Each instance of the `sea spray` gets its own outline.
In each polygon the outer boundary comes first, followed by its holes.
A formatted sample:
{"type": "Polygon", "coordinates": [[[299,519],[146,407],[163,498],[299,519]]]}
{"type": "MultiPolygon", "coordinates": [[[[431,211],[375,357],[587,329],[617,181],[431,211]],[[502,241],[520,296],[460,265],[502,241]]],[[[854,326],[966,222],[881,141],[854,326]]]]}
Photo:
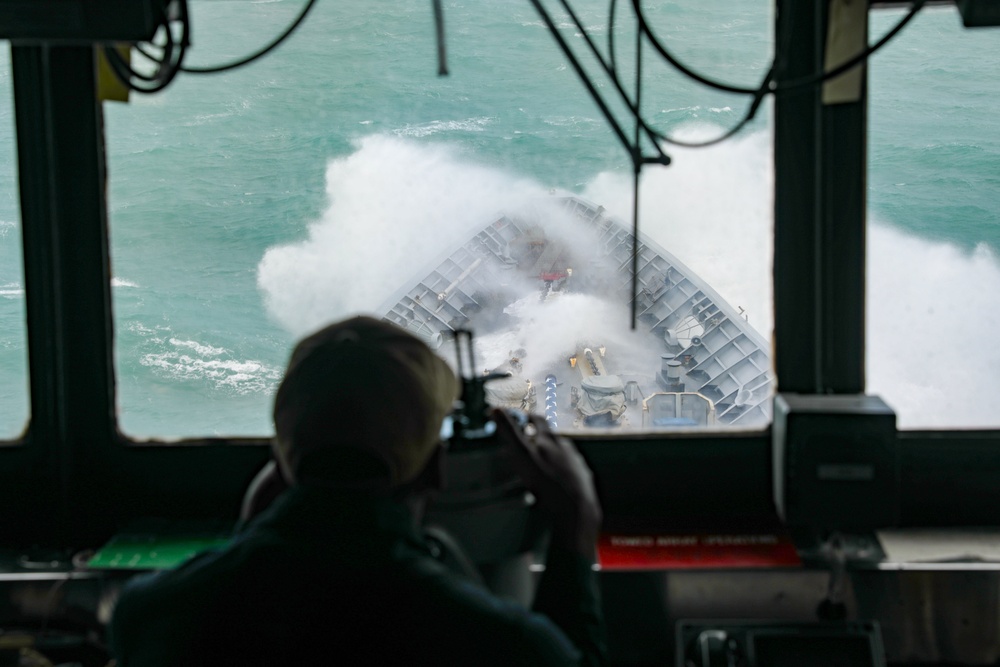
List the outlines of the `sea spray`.
{"type": "MultiPolygon", "coordinates": [[[[339,316],[375,309],[419,272],[501,211],[510,211],[544,195],[544,185],[466,161],[446,145],[419,144],[382,136],[364,138],[355,154],[331,162],[327,170],[327,192],[330,202],[321,219],[310,226],[307,240],[268,249],[258,268],[258,279],[269,313],[288,330],[298,335],[339,316]]],[[[676,152],[675,167],[646,169],[643,177],[641,229],[706,280],[735,307],[742,307],[765,337],[771,329],[771,175],[768,136],[760,133],[711,149],[676,152]]],[[[626,222],[630,219],[631,185],[622,174],[605,173],[597,175],[584,190],[584,196],[626,222]]]]}
{"type": "MultiPolygon", "coordinates": [[[[736,138],[712,147],[698,149],[667,147],[674,162],[668,167],[647,167],[642,172],[639,219],[641,230],[696,273],[737,310],[742,308],[751,324],[766,338],[770,338],[772,323],[773,176],[770,137],[769,133],[756,133],[736,138]]],[[[583,190],[586,198],[605,207],[615,216],[630,224],[633,204],[631,177],[620,173],[601,173],[583,190]]],[[[719,133],[719,127],[687,126],[678,136],[691,141],[703,140],[719,133]]]]}
{"type": "Polygon", "coordinates": [[[327,169],[328,207],[321,219],[310,225],[307,240],[268,249],[258,267],[258,281],[269,313],[290,332],[300,335],[333,320],[359,312],[371,312],[415,277],[418,271],[467,238],[470,233],[501,212],[543,195],[541,185],[462,159],[448,145],[428,145],[382,136],[370,136],[361,141],[355,154],[330,162],[327,169]]]}
{"type": "MultiPolygon", "coordinates": [[[[544,196],[544,186],[469,161],[447,146],[371,135],[347,158],[331,162],[327,171],[328,208],[304,241],[270,249],[259,265],[258,281],[272,316],[293,333],[302,334],[324,322],[356,312],[370,312],[498,213],[544,196]]],[[[1000,371],[1000,348],[990,343],[1000,323],[1000,263],[985,245],[970,254],[952,245],[921,240],[876,221],[871,226],[869,241],[868,342],[868,391],[882,394],[899,413],[900,426],[913,428],[950,425],[991,426],[1000,407],[1000,394],[991,390],[1000,371]],[[976,362],[970,363],[968,349],[976,350],[976,362]]],[[[671,149],[675,164],[668,168],[649,168],[643,172],[640,217],[642,231],[678,257],[746,316],[759,332],[769,337],[772,324],[772,165],[769,135],[759,132],[707,149],[671,149]]],[[[640,350],[639,339],[629,330],[626,306],[570,292],[542,302],[540,295],[525,294],[511,313],[515,326],[511,332],[484,332],[479,343],[484,368],[500,365],[517,349],[525,349],[524,369],[528,375],[572,354],[577,344],[606,344],[619,356],[627,349],[629,372],[641,372],[654,350],[640,350]]],[[[631,212],[631,179],[619,173],[601,173],[588,182],[583,195],[626,222],[631,212]]],[[[716,127],[687,129],[687,138],[705,137],[716,127]]]]}
{"type": "Polygon", "coordinates": [[[511,318],[511,328],[477,339],[477,355],[486,369],[496,367],[523,351],[522,363],[524,375],[540,381],[550,370],[564,366],[569,370],[569,358],[585,347],[597,348],[604,347],[615,357],[615,372],[627,375],[653,375],[658,368],[662,348],[655,339],[643,331],[632,331],[629,325],[627,304],[610,302],[598,296],[571,292],[557,293],[544,298],[538,293],[526,296],[509,305],[506,310],[511,318]]]}
{"type": "Polygon", "coordinates": [[[952,244],[921,239],[876,221],[869,229],[866,360],[868,392],[881,395],[896,411],[900,428],[996,427],[1000,413],[1000,394],[997,390],[997,379],[1000,375],[1000,347],[996,343],[1000,324],[1000,264],[995,253],[982,243],[970,253],[952,244]]]}

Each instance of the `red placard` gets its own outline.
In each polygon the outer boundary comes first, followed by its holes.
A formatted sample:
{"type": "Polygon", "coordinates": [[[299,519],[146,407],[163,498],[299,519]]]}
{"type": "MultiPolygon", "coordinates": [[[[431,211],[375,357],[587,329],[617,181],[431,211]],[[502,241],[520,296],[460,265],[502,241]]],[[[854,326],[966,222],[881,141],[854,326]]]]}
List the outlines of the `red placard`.
{"type": "Polygon", "coordinates": [[[612,533],[601,534],[598,544],[598,562],[603,570],[686,569],[705,569],[791,567],[801,566],[801,561],[790,537],[781,533],[766,532],[745,534],[723,533],[638,533],[634,534],[612,533]]]}

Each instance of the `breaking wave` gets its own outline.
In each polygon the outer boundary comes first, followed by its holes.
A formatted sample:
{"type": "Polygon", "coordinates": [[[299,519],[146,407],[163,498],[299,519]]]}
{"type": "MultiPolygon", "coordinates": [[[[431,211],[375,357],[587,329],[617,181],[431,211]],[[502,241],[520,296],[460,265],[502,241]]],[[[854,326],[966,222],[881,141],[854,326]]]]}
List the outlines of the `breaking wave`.
{"type": "Polygon", "coordinates": [[[393,131],[395,135],[402,137],[419,138],[437,134],[452,132],[484,132],[487,126],[496,121],[495,117],[478,117],[464,120],[440,121],[434,121],[417,125],[408,125],[393,131]]]}
{"type": "Polygon", "coordinates": [[[233,352],[225,348],[169,336],[169,330],[151,329],[139,323],[135,323],[128,329],[146,339],[146,346],[154,349],[139,356],[139,364],[150,368],[161,377],[176,381],[208,384],[213,388],[239,395],[270,393],[281,378],[284,369],[253,359],[241,359],[233,352]]]}
{"type": "MultiPolygon", "coordinates": [[[[543,185],[467,161],[448,146],[419,144],[396,137],[369,136],[351,156],[332,161],[327,167],[328,208],[300,242],[269,248],[258,265],[258,283],[270,315],[292,334],[302,335],[331,320],[361,312],[372,312],[491,217],[545,192],[543,185]]],[[[868,388],[894,406],[901,427],[960,426],[997,426],[1000,403],[995,377],[1000,377],[1000,347],[991,342],[1000,326],[1000,263],[985,245],[970,254],[947,244],[924,240],[874,220],[870,231],[868,313],[868,388]]],[[[758,132],[700,150],[670,148],[673,166],[645,170],[640,203],[640,228],[709,283],[732,307],[744,310],[750,323],[768,339],[772,329],[772,155],[769,135],[758,132]]],[[[626,221],[632,217],[631,176],[607,171],[591,178],[580,194],[626,221]]],[[[501,358],[519,344],[515,337],[481,341],[488,354],[501,358]]],[[[689,127],[682,136],[697,140],[720,130],[708,125],[689,127]]]]}

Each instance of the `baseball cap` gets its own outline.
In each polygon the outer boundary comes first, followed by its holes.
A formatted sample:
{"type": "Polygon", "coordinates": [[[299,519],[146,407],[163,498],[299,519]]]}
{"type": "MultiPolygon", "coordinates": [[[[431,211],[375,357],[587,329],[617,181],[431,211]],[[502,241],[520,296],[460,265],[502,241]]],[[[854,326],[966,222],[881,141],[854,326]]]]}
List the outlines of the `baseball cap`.
{"type": "Polygon", "coordinates": [[[275,456],[296,482],[310,481],[348,486],[366,486],[387,481],[390,487],[397,487],[415,479],[427,464],[439,442],[443,418],[451,411],[459,392],[459,382],[449,365],[418,338],[392,323],[361,315],[331,324],[297,343],[275,398],[273,414],[276,431],[275,456]]]}

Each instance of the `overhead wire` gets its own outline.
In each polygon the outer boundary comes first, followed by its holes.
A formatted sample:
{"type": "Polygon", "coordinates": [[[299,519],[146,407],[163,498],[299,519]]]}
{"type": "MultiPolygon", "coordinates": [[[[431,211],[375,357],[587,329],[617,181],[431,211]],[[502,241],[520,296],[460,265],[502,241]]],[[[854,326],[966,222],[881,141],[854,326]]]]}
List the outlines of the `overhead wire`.
{"type": "Polygon", "coordinates": [[[444,17],[444,12],[441,0],[432,0],[432,4],[435,23],[435,33],[437,45],[438,69],[438,77],[449,76],[447,60],[444,17]]]}
{"type": "MultiPolygon", "coordinates": [[[[573,50],[563,37],[541,0],[530,0],[622,145],[628,150],[634,169],[632,324],[634,329],[636,317],[639,176],[643,165],[653,163],[670,165],[670,158],[663,150],[660,143],[692,148],[708,147],[723,142],[741,131],[755,116],[767,93],[786,92],[828,81],[863,63],[905,27],[925,4],[926,0],[914,0],[908,14],[877,42],[845,62],[828,71],[785,81],[775,80],[778,60],[783,54],[776,54],[762,82],[756,87],[730,84],[694,71],[674,56],[650,26],[639,0],[631,0],[636,21],[636,64],[635,101],[631,100],[618,74],[614,40],[617,0],[609,0],[608,24],[608,54],[605,58],[568,0],[559,0],[565,12],[569,15],[596,60],[609,78],[634,119],[634,138],[630,140],[573,50]],[[752,101],[742,119],[718,137],[698,142],[679,140],[651,126],[642,116],[640,105],[642,84],[641,57],[644,38],[657,53],[680,73],[701,84],[723,92],[752,96],[752,101]],[[641,149],[644,134],[657,152],[655,156],[644,156],[641,149]]],[[[196,74],[222,73],[244,66],[266,55],[283,43],[305,20],[317,0],[307,0],[294,20],[271,42],[249,55],[227,63],[211,66],[184,66],[183,61],[190,42],[190,20],[186,0],[176,0],[165,9],[161,27],[165,43],[135,44],[136,51],[157,66],[151,75],[134,69],[115,47],[105,46],[104,53],[113,73],[129,89],[145,93],[157,92],[168,86],[180,71],[196,74]],[[181,24],[180,39],[175,39],[171,24],[175,20],[181,24]],[[177,7],[177,17],[170,16],[169,7],[177,7]],[[160,54],[151,53],[149,46],[162,50],[160,54]]],[[[432,0],[437,38],[439,76],[447,75],[443,10],[440,0],[432,0]]]]}
{"type": "Polygon", "coordinates": [[[753,99],[746,113],[735,125],[718,136],[707,140],[699,141],[693,141],[681,140],[657,131],[658,138],[666,143],[685,148],[702,148],[712,146],[723,142],[734,136],[744,129],[747,124],[754,119],[764,99],[770,91],[769,85],[774,73],[774,67],[772,66],[765,78],[760,89],[754,93],[753,99]]]}
{"type": "Polygon", "coordinates": [[[152,54],[145,50],[140,50],[141,54],[157,65],[152,73],[147,74],[133,67],[113,44],[104,46],[103,53],[113,73],[127,89],[143,93],[153,93],[161,91],[171,83],[179,72],[189,44],[189,19],[186,0],[176,0],[177,12],[176,16],[171,15],[168,8],[164,8],[161,22],[153,37],[154,41],[157,35],[162,35],[165,42],[161,45],[151,41],[150,46],[163,50],[159,56],[152,54]],[[172,23],[180,23],[180,37],[175,38],[172,23]]]}
{"type": "MultiPolygon", "coordinates": [[[[742,119],[734,126],[719,136],[705,141],[689,141],[677,139],[653,127],[641,116],[625,91],[618,74],[615,40],[617,0],[610,0],[607,24],[607,56],[602,55],[568,0],[560,0],[561,5],[576,26],[592,54],[610,79],[621,98],[646,135],[658,149],[657,141],[686,148],[702,148],[720,143],[739,133],[755,116],[767,93],[784,92],[822,83],[837,77],[864,62],[887,43],[906,26],[925,4],[927,0],[914,0],[908,14],[875,43],[845,62],[830,70],[788,81],[778,81],[777,54],[760,84],[753,87],[732,84],[715,79],[695,71],[675,57],[655,32],[647,19],[640,0],[632,0],[638,30],[660,56],[682,74],[701,84],[723,92],[752,96],[752,101],[742,119]]],[[[583,66],[577,61],[539,0],[532,1],[582,80],[586,75],[583,66]]],[[[588,79],[583,82],[594,97],[597,90],[588,79]]],[[[607,117],[609,113],[602,98],[598,103],[607,117]]],[[[625,139],[617,130],[617,122],[609,118],[621,141],[625,139]]],[[[644,158],[645,162],[658,162],[644,158]]]]}
{"type": "Polygon", "coordinates": [[[728,83],[700,73],[687,66],[672,54],[650,25],[642,8],[641,0],[632,0],[636,23],[636,86],[634,103],[622,84],[618,71],[615,44],[617,0],[609,0],[607,27],[607,56],[601,54],[590,34],[568,0],[559,0],[597,62],[609,78],[634,119],[634,136],[631,142],[573,50],[561,34],[541,0],[530,0],[552,35],[619,140],[628,151],[633,163],[634,175],[632,309],[631,326],[636,327],[638,242],[639,178],[643,165],[655,162],[669,165],[670,159],[662,150],[659,142],[690,148],[708,147],[722,142],[737,134],[754,119],[765,97],[770,93],[784,92],[818,84],[833,79],[863,63],[893,38],[920,10],[927,0],[914,0],[908,14],[876,43],[832,69],[788,81],[777,81],[778,63],[784,54],[778,50],[759,85],[753,87],[728,83]],[[665,60],[682,74],[703,85],[727,93],[752,96],[751,103],[740,121],[717,137],[702,141],[679,140],[653,127],[643,118],[640,107],[642,82],[641,75],[643,38],[665,60]],[[655,157],[642,156],[642,135],[647,137],[659,154],[655,157]]]}
{"type": "MultiPolygon", "coordinates": [[[[674,138],[661,131],[654,128],[643,118],[637,109],[637,105],[632,104],[620,80],[617,69],[614,40],[616,8],[616,0],[610,0],[607,30],[608,36],[608,53],[606,58],[602,55],[583,24],[567,0],[559,0],[563,7],[584,39],[592,54],[602,67],[650,141],[660,150],[657,142],[662,142],[682,147],[693,148],[705,147],[720,143],[740,132],[755,116],[763,99],[769,91],[769,86],[774,73],[773,65],[768,71],[760,85],[753,89],[747,88],[742,90],[742,94],[753,94],[753,100],[743,118],[732,128],[715,138],[703,141],[687,141],[674,138]]],[[[638,31],[637,40],[644,35],[649,36],[650,32],[638,31]]]]}
{"type": "MultiPolygon", "coordinates": [[[[761,85],[769,84],[771,92],[789,90],[825,82],[837,77],[867,60],[905,27],[926,4],[926,0],[913,0],[911,7],[906,16],[901,20],[877,42],[831,70],[784,82],[773,80],[774,68],[769,71],[768,76],[761,85]]],[[[647,37],[654,49],[677,70],[686,76],[704,85],[725,92],[756,95],[759,89],[725,83],[701,74],[686,66],[669,51],[650,26],[641,7],[641,0],[632,0],[639,28],[647,37]]],[[[613,13],[616,0],[609,0],[613,13]]],[[[609,33],[609,41],[613,37],[609,33]]]]}
{"type": "MultiPolygon", "coordinates": [[[[649,139],[653,144],[659,154],[655,157],[650,158],[646,161],[669,165],[669,158],[656,143],[659,134],[648,125],[638,112],[638,101],[633,104],[630,99],[621,82],[613,62],[613,51],[609,52],[609,60],[605,59],[590,36],[586,27],[575,13],[567,0],[559,0],[564,9],[573,21],[594,56],[608,75],[619,94],[622,100],[632,113],[649,139]]],[[[637,99],[639,82],[637,78],[637,99]]],[[[635,144],[638,146],[638,137],[635,144]]]]}
{"type": "Polygon", "coordinates": [[[875,43],[848,60],[827,72],[820,72],[815,74],[786,81],[774,81],[771,86],[773,92],[785,92],[822,83],[837,77],[864,62],[885,45],[909,23],[923,7],[927,0],[914,0],[909,11],[897,24],[875,43]]]}
{"type": "Polygon", "coordinates": [[[676,69],[690,78],[709,87],[726,92],[751,95],[755,95],[759,87],[752,88],[725,83],[700,74],[689,68],[674,57],[652,30],[647,22],[639,0],[631,0],[640,32],[645,34],[651,46],[676,69]]]}
{"type": "Polygon", "coordinates": [[[276,37],[267,44],[249,55],[224,64],[209,66],[185,66],[183,62],[190,43],[190,17],[186,0],[175,0],[164,8],[163,18],[152,41],[146,43],[142,42],[132,45],[140,55],[155,65],[152,73],[146,73],[136,68],[114,47],[110,45],[104,47],[105,56],[115,76],[130,90],[143,93],[154,93],[162,90],[170,84],[179,72],[198,74],[208,74],[226,72],[246,65],[271,52],[286,40],[299,27],[317,1],[307,0],[294,20],[276,37]],[[180,36],[175,37],[172,27],[173,22],[180,24],[180,36]],[[157,35],[162,35],[162,43],[155,42],[157,35]],[[175,14],[171,14],[171,8],[175,8],[175,14]]]}
{"type": "MultiPolygon", "coordinates": [[[[568,0],[558,0],[568,14],[588,46],[593,56],[600,64],[614,85],[622,100],[630,110],[658,152],[658,157],[652,161],[664,164],[669,163],[669,158],[666,163],[661,160],[668,157],[656,143],[657,134],[642,118],[637,109],[637,104],[632,103],[619,78],[615,69],[610,62],[606,61],[584,25],[570,4],[568,0]]],[[[638,138],[635,144],[638,148],[638,138]]]]}
{"type": "Polygon", "coordinates": [[[641,139],[640,128],[644,125],[641,114],[642,74],[642,34],[637,30],[635,48],[635,122],[634,137],[636,152],[633,161],[633,224],[632,228],[631,287],[630,311],[631,315],[630,326],[632,330],[636,330],[638,311],[638,298],[639,226],[640,178],[643,164],[640,159],[641,151],[641,139]]]}
{"type": "Polygon", "coordinates": [[[617,0],[610,0],[609,5],[609,11],[606,31],[607,35],[608,60],[611,70],[616,72],[617,70],[615,54],[614,37],[616,18],[617,0]]]}
{"type": "MultiPolygon", "coordinates": [[[[639,0],[632,0],[639,28],[647,37],[653,48],[681,73],[698,82],[721,91],[742,94],[752,94],[754,99],[743,119],[735,126],[718,137],[707,141],[693,142],[678,140],[658,131],[658,137],[664,142],[682,147],[699,148],[714,145],[726,140],[738,133],[753,119],[766,93],[785,92],[820,84],[835,78],[863,63],[886,44],[904,28],[926,4],[926,0],[914,0],[906,16],[874,44],[829,71],[821,72],[787,81],[777,81],[777,56],[757,89],[720,82],[694,71],[675,58],[653,31],[645,17],[639,0]]],[[[609,28],[613,28],[613,19],[616,0],[610,0],[610,13],[609,28]]],[[[613,36],[609,29],[609,48],[613,48],[613,36]]],[[[613,62],[613,50],[611,56],[613,62]]]]}
{"type": "MultiPolygon", "coordinates": [[[[530,0],[560,48],[569,60],[572,67],[608,122],[617,138],[631,156],[635,153],[635,149],[609,107],[588,76],[586,71],[575,55],[571,48],[559,32],[551,16],[542,4],[541,0],[530,0]]],[[[663,155],[666,160],[664,164],[669,163],[669,156],[663,155]]]]}
{"type": "Polygon", "coordinates": [[[181,71],[188,73],[201,74],[221,73],[241,67],[254,61],[265,55],[280,45],[299,27],[315,4],[316,0],[307,0],[300,12],[288,27],[268,44],[247,56],[231,62],[213,66],[203,66],[181,67],[181,71]]]}

